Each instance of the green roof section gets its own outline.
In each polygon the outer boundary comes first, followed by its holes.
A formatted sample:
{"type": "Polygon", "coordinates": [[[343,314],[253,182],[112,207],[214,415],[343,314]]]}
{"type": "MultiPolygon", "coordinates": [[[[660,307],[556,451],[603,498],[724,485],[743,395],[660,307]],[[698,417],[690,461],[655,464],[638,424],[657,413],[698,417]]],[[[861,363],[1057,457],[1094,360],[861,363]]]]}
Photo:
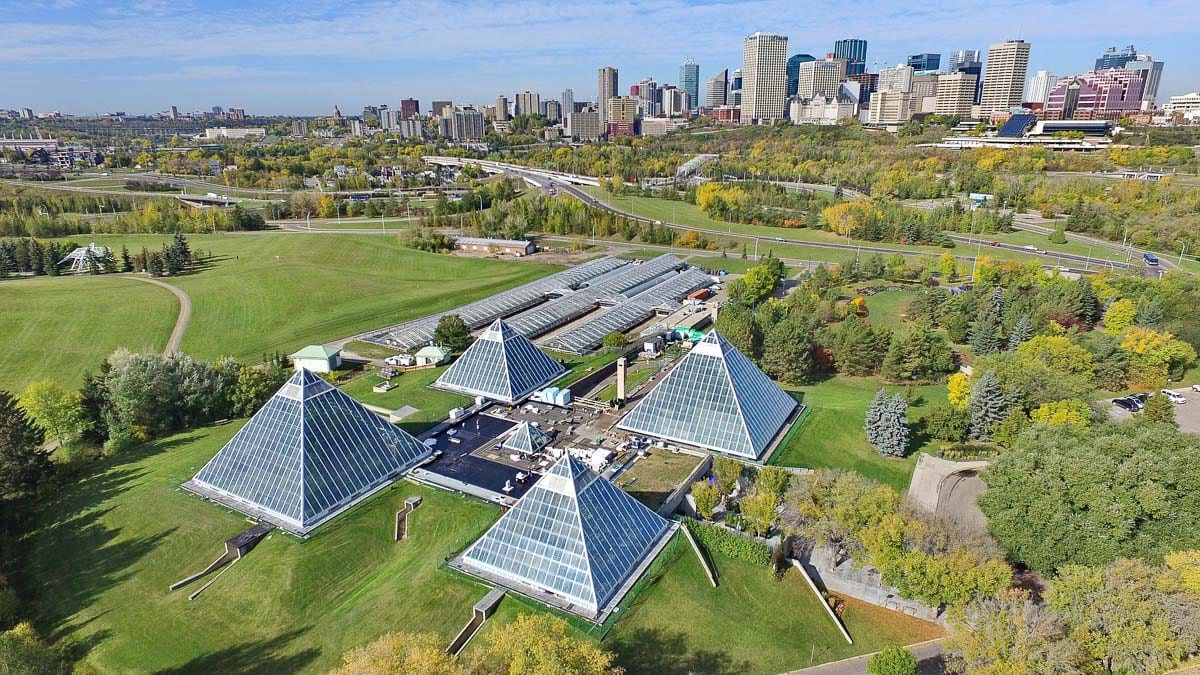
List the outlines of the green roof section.
{"type": "Polygon", "coordinates": [[[336,347],[330,347],[322,345],[309,345],[289,356],[293,359],[326,359],[340,353],[341,349],[336,347]]]}

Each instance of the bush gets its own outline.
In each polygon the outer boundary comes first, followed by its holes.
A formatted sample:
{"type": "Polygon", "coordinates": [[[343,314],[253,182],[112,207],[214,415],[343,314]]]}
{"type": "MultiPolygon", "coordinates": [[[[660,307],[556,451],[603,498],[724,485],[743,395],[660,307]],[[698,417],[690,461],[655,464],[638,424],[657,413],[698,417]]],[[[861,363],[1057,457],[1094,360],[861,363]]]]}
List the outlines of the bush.
{"type": "Polygon", "coordinates": [[[16,592],[10,588],[0,588],[0,631],[6,630],[14,624],[18,616],[19,602],[16,592]]]}
{"type": "Polygon", "coordinates": [[[890,646],[871,657],[867,665],[867,674],[872,675],[914,675],[917,671],[917,661],[915,655],[902,647],[896,646],[890,646]]]}
{"type": "Polygon", "coordinates": [[[996,445],[977,443],[955,443],[941,446],[937,456],[952,461],[970,461],[990,459],[1000,454],[1000,449],[996,445]]]}
{"type": "Polygon", "coordinates": [[[717,553],[731,558],[765,566],[771,564],[771,549],[767,545],[747,537],[741,536],[718,526],[704,523],[691,519],[684,519],[684,523],[698,543],[711,554],[717,553]]]}

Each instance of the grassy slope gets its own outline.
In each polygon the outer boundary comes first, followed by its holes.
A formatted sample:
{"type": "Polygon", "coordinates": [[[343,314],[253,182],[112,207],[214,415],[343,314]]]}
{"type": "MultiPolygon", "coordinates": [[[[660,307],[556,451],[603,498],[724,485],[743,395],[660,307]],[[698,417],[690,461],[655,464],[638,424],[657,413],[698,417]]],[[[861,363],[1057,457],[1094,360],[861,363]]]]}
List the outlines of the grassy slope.
{"type": "Polygon", "coordinates": [[[68,387],[78,386],[81,375],[118,347],[125,347],[135,351],[160,352],[165,345],[178,314],[179,302],[169,291],[140,281],[114,277],[84,277],[12,279],[0,284],[0,382],[0,387],[18,392],[31,381],[49,377],[68,387]]]}
{"type": "MultiPolygon", "coordinates": [[[[183,351],[204,359],[227,355],[255,361],[265,352],[290,352],[309,344],[327,341],[457,306],[547,274],[557,268],[541,264],[469,259],[418,252],[401,247],[398,238],[373,235],[318,235],[268,233],[252,235],[196,235],[189,238],[193,249],[217,257],[214,265],[169,281],[186,291],[193,300],[193,315],[183,342],[183,351]]],[[[138,319],[136,313],[131,320],[90,323],[120,343],[136,341],[150,324],[158,329],[160,319],[138,319]]],[[[168,239],[162,236],[94,237],[100,243],[118,248],[126,243],[133,253],[145,246],[153,251],[168,239]]],[[[8,348],[37,349],[55,334],[51,329],[25,333],[23,342],[9,341],[8,348]]],[[[167,291],[141,287],[140,282],[126,282],[131,291],[163,295],[163,306],[172,308],[162,322],[168,327],[173,323],[177,306],[167,291]]],[[[65,380],[75,378],[97,359],[91,358],[57,374],[65,380]]],[[[21,284],[0,288],[0,309],[7,309],[4,298],[12,290],[34,288],[21,284]]],[[[112,346],[95,350],[102,357],[112,346]]]]}
{"type": "Polygon", "coordinates": [[[248,526],[241,517],[180,490],[177,486],[196,472],[236,430],[237,424],[192,432],[119,456],[45,507],[38,528],[23,542],[31,565],[23,582],[35,593],[29,608],[38,624],[56,638],[91,647],[85,659],[102,672],[266,672],[325,671],[337,662],[344,650],[390,630],[436,631],[449,640],[468,618],[472,604],[485,594],[485,588],[437,570],[443,557],[475,539],[497,515],[496,508],[403,481],[346,514],[305,542],[276,532],[192,603],[187,600],[189,589],[168,593],[168,584],[202,568],[220,551],[222,542],[248,526]],[[412,493],[425,497],[424,505],[411,516],[412,538],[400,545],[391,541],[392,515],[412,493]]]}
{"type": "Polygon", "coordinates": [[[682,552],[658,581],[644,589],[602,645],[618,653],[618,662],[630,673],[775,673],[819,663],[868,652],[893,644],[908,644],[941,635],[941,629],[933,624],[858,603],[850,604],[844,618],[855,645],[847,645],[798,572],[791,570],[777,583],[766,568],[715,555],[719,586],[712,589],[690,547],[682,552]]]}
{"type": "MultiPolygon", "coordinates": [[[[907,458],[900,460],[883,457],[867,444],[863,426],[866,411],[881,382],[876,377],[858,378],[837,376],[817,384],[793,388],[803,394],[803,402],[812,408],[806,419],[787,436],[771,460],[771,464],[812,468],[835,468],[850,469],[902,491],[906,490],[919,452],[936,450],[938,443],[915,435],[912,451],[907,458]]],[[[931,407],[945,403],[945,385],[914,386],[914,391],[920,398],[917,405],[909,405],[909,419],[914,422],[931,407]]],[[[903,391],[903,386],[884,385],[889,394],[903,391]]]]}

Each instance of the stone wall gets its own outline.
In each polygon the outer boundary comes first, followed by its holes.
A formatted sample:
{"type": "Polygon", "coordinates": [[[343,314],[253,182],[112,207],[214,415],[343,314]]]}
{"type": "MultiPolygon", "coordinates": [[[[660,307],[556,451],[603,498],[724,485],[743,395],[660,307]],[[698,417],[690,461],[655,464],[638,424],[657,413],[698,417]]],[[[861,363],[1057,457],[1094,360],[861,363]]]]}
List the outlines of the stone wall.
{"type": "Polygon", "coordinates": [[[833,550],[822,547],[816,547],[802,553],[799,561],[816,584],[826,591],[847,596],[925,620],[936,621],[941,617],[940,609],[927,606],[916,601],[902,598],[896,589],[882,584],[878,570],[865,566],[858,569],[851,560],[846,560],[835,566],[833,562],[833,550]]]}

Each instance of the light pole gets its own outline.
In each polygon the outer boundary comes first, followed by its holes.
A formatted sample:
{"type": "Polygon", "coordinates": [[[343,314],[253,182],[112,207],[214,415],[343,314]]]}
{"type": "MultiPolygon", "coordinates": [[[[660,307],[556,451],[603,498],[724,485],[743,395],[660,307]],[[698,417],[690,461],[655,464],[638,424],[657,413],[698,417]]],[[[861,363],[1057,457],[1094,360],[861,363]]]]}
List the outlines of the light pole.
{"type": "Polygon", "coordinates": [[[1182,265],[1182,262],[1186,248],[1187,242],[1183,240],[1182,244],[1181,251],[1177,265],[1180,266],[1182,265]]]}

